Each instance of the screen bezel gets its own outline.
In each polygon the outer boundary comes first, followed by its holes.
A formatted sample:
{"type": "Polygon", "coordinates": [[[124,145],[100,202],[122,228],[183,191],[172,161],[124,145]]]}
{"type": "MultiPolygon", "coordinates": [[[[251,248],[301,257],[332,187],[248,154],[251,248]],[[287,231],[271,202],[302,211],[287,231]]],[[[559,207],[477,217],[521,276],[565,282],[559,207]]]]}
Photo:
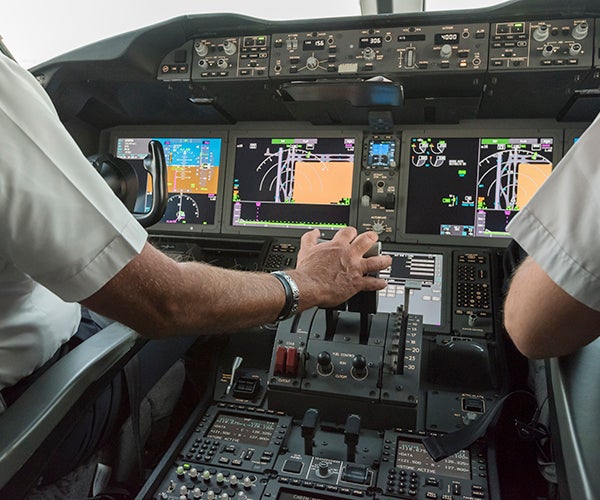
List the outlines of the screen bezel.
{"type": "Polygon", "coordinates": [[[107,143],[101,149],[115,154],[118,139],[125,138],[159,137],[164,138],[196,138],[221,139],[221,144],[219,172],[219,177],[217,185],[217,197],[214,224],[196,224],[192,225],[172,224],[160,222],[146,228],[149,234],[183,234],[221,233],[223,198],[227,160],[227,147],[229,132],[224,129],[205,128],[196,126],[120,126],[107,130],[107,143]]]}
{"type": "Polygon", "coordinates": [[[406,227],[408,216],[408,203],[411,141],[412,137],[433,137],[442,136],[450,138],[517,137],[552,138],[554,143],[553,156],[553,170],[562,157],[563,143],[563,136],[562,129],[534,128],[507,128],[505,123],[502,127],[492,127],[483,129],[459,128],[455,126],[424,128],[402,129],[402,141],[400,157],[400,204],[397,222],[397,240],[415,243],[455,246],[500,247],[507,247],[511,240],[510,236],[505,238],[450,236],[410,233],[406,231],[406,227]]]}
{"type": "MultiPolygon", "coordinates": [[[[353,138],[355,142],[355,149],[350,210],[348,225],[356,227],[357,221],[359,200],[358,199],[363,135],[362,129],[349,127],[335,130],[319,127],[315,127],[309,124],[294,124],[276,130],[269,128],[263,128],[259,125],[250,129],[246,128],[237,130],[231,128],[229,138],[228,163],[225,182],[223,209],[222,232],[228,234],[270,236],[289,237],[299,237],[311,229],[234,226],[232,222],[233,210],[232,196],[235,173],[236,147],[237,140],[247,138],[279,138],[290,136],[297,138],[353,138]]],[[[331,237],[337,230],[320,229],[324,238],[331,237]]]]}

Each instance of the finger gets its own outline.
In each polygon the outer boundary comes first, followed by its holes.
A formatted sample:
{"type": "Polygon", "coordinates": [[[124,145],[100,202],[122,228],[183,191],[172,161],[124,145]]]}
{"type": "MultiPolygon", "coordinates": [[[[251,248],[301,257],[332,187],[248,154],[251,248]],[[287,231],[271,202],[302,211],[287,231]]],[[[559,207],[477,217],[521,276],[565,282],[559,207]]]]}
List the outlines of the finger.
{"type": "Polygon", "coordinates": [[[392,260],[391,256],[387,255],[381,255],[368,258],[363,260],[362,266],[363,274],[373,273],[384,269],[392,265],[392,260]]]}
{"type": "Polygon", "coordinates": [[[316,245],[320,236],[320,232],[317,228],[307,232],[302,235],[301,240],[301,247],[306,248],[310,248],[316,245]]]}
{"type": "Polygon", "coordinates": [[[348,226],[337,231],[333,237],[331,241],[337,241],[350,243],[356,238],[357,232],[356,228],[352,227],[353,226],[348,226]]]}
{"type": "Polygon", "coordinates": [[[387,281],[384,279],[367,276],[365,276],[361,282],[361,290],[368,291],[375,291],[383,289],[387,286],[387,281]]]}
{"type": "Polygon", "coordinates": [[[359,235],[353,240],[351,244],[356,253],[357,254],[362,257],[371,247],[379,239],[376,233],[372,231],[368,231],[359,235]]]}

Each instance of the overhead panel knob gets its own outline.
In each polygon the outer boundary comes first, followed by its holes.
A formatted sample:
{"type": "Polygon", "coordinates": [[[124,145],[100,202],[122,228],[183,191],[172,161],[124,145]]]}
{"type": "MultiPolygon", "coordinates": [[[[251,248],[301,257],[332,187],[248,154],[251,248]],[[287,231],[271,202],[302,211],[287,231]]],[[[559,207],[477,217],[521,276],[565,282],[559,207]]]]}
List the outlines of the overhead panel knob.
{"type": "Polygon", "coordinates": [[[589,31],[589,27],[587,21],[583,21],[579,23],[573,28],[572,34],[574,39],[581,40],[587,37],[589,31]]]}
{"type": "Polygon", "coordinates": [[[196,52],[200,57],[205,57],[208,53],[209,49],[206,43],[200,41],[196,41],[194,45],[194,48],[196,52]]]}
{"type": "Polygon", "coordinates": [[[535,29],[533,33],[533,37],[535,41],[541,42],[545,41],[548,37],[550,32],[548,25],[544,24],[539,24],[535,29]]]}
{"type": "Polygon", "coordinates": [[[581,51],[582,49],[582,45],[579,43],[572,43],[569,49],[569,55],[573,57],[574,56],[578,55],[581,51]]]}
{"type": "Polygon", "coordinates": [[[226,40],[223,44],[223,49],[225,53],[226,54],[231,56],[237,52],[237,45],[234,41],[228,40],[226,40]]]}

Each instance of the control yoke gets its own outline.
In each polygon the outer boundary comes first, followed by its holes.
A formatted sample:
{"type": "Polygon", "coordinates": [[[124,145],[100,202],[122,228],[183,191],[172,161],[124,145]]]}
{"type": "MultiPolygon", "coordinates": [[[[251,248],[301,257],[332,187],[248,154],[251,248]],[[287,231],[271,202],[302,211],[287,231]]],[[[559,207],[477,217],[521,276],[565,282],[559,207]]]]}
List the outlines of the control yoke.
{"type": "Polygon", "coordinates": [[[112,190],[143,227],[148,227],[158,222],[162,217],[165,211],[168,198],[167,185],[167,168],[162,146],[159,141],[151,140],[148,145],[149,153],[144,159],[143,164],[146,171],[152,176],[152,203],[150,211],[141,213],[134,212],[139,188],[139,179],[135,170],[127,161],[117,158],[109,153],[95,155],[88,158],[92,165],[100,174],[112,190]]]}
{"type": "Polygon", "coordinates": [[[151,140],[148,145],[149,153],[144,159],[144,168],[152,176],[152,204],[149,212],[145,213],[133,213],[134,216],[142,226],[147,227],[157,223],[162,217],[165,211],[168,198],[167,183],[167,170],[166,163],[162,146],[159,141],[151,140]]]}

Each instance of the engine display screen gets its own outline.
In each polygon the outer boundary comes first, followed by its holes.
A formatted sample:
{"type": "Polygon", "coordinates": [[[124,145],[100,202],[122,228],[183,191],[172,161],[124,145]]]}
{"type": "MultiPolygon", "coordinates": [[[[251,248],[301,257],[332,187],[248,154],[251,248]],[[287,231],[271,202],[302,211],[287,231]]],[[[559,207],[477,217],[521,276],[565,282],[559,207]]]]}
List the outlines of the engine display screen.
{"type": "Polygon", "coordinates": [[[238,138],[236,143],[232,201],[232,226],[245,227],[310,229],[314,228],[336,230],[349,225],[355,155],[356,139],[339,137],[285,138],[238,138]]]}
{"type": "MultiPolygon", "coordinates": [[[[160,223],[176,225],[214,225],[217,204],[219,171],[221,159],[222,138],[154,138],[162,144],[167,168],[169,196],[165,213],[160,223]]],[[[136,211],[140,212],[149,211],[152,201],[151,179],[143,167],[143,160],[148,153],[148,144],[151,138],[141,138],[127,137],[117,139],[116,156],[131,163],[136,171],[140,184],[140,191],[136,211]]]]}
{"type": "Polygon", "coordinates": [[[237,443],[259,446],[268,446],[276,429],[278,421],[253,417],[247,417],[239,415],[227,413],[220,413],[215,419],[208,431],[205,437],[237,443]]]}
{"type": "Polygon", "coordinates": [[[506,227],[510,221],[531,198],[552,172],[553,164],[554,139],[541,137],[411,137],[410,141],[406,233],[453,236],[505,238],[509,236],[506,227]]]}
{"type": "Polygon", "coordinates": [[[438,462],[433,462],[422,442],[399,438],[397,442],[397,449],[395,463],[395,467],[429,475],[439,475],[459,479],[471,479],[471,473],[470,454],[468,450],[463,450],[445,459],[438,462]]]}

